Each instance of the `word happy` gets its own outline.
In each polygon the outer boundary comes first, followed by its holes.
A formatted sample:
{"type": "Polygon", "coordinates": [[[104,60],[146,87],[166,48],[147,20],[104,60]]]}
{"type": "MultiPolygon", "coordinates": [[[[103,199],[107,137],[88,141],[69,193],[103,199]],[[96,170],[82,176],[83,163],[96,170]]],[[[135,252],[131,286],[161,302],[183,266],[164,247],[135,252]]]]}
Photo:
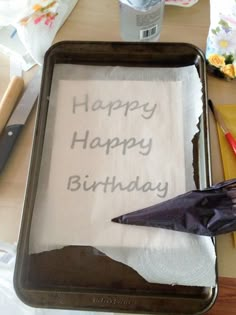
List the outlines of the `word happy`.
{"type": "Polygon", "coordinates": [[[89,149],[103,149],[106,155],[110,154],[111,150],[119,148],[124,156],[129,149],[137,148],[139,154],[143,155],[147,155],[150,153],[152,146],[152,138],[147,139],[143,138],[138,140],[134,137],[129,138],[125,139],[121,139],[118,137],[108,138],[102,141],[101,137],[90,138],[90,133],[87,129],[84,136],[77,135],[79,133],[75,131],[73,134],[72,140],[70,148],[75,149],[79,144],[84,150],[89,149]]]}
{"type": "Polygon", "coordinates": [[[111,100],[106,102],[100,99],[91,100],[88,94],[85,94],[83,100],[78,100],[76,96],[73,97],[73,114],[77,114],[79,111],[79,109],[82,109],[86,112],[92,111],[96,112],[97,111],[103,111],[108,115],[106,116],[111,116],[113,112],[122,111],[124,117],[128,116],[129,112],[140,111],[141,115],[144,119],[151,119],[154,114],[157,108],[157,103],[151,104],[147,102],[142,103],[137,100],[125,101],[119,100],[121,99],[111,100]]]}

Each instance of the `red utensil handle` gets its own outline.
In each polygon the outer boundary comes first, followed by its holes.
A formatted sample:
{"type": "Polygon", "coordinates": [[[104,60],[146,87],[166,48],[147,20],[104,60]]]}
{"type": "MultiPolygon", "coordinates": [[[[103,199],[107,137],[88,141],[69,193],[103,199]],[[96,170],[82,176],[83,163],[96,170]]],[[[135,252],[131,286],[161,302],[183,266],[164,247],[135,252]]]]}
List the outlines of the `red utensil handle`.
{"type": "Polygon", "coordinates": [[[235,155],[236,155],[236,141],[232,135],[232,134],[228,132],[228,133],[225,134],[225,136],[228,142],[232,148],[235,155]]]}

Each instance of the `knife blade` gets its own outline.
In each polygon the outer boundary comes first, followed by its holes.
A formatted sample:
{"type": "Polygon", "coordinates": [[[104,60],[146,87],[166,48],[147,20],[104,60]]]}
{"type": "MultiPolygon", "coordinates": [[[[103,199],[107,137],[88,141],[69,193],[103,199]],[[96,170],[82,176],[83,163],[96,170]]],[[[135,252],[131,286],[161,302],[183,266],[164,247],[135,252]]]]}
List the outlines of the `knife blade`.
{"type": "Polygon", "coordinates": [[[1,134],[0,139],[0,172],[3,170],[18,138],[36,101],[39,93],[41,76],[41,72],[37,72],[35,76],[31,80],[27,86],[24,93],[21,98],[6,125],[1,134]]]}

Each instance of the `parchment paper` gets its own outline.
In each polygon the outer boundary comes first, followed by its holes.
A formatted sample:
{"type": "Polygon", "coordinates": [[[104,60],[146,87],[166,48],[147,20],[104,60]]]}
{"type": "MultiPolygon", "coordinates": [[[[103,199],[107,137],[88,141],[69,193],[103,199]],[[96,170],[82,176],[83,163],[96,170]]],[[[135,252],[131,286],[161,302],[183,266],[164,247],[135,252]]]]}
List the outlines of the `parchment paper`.
{"type": "Polygon", "coordinates": [[[40,175],[33,217],[30,241],[30,251],[34,253],[70,245],[94,246],[112,258],[127,264],[137,271],[150,282],[211,286],[215,285],[215,253],[211,238],[193,236],[159,229],[121,225],[110,222],[111,218],[170,198],[194,187],[192,164],[192,139],[197,130],[196,125],[202,109],[201,92],[201,83],[194,66],[176,69],[150,69],[142,68],[57,65],[54,72],[40,175]]]}

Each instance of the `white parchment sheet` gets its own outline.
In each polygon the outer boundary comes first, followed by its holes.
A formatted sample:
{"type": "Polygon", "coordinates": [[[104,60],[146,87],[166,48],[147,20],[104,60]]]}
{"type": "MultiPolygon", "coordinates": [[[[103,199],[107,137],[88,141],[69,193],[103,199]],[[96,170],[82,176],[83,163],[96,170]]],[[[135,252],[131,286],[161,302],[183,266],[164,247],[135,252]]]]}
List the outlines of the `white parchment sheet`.
{"type": "Polygon", "coordinates": [[[34,253],[70,245],[94,246],[112,258],[132,267],[150,282],[207,286],[215,286],[215,253],[211,238],[189,235],[182,233],[152,228],[123,225],[111,222],[113,217],[158,203],[188,190],[194,188],[192,165],[192,139],[197,130],[196,125],[202,109],[201,92],[201,84],[195,66],[177,69],[159,69],[57,65],[54,72],[42,160],[33,217],[30,240],[30,251],[34,253]]]}

